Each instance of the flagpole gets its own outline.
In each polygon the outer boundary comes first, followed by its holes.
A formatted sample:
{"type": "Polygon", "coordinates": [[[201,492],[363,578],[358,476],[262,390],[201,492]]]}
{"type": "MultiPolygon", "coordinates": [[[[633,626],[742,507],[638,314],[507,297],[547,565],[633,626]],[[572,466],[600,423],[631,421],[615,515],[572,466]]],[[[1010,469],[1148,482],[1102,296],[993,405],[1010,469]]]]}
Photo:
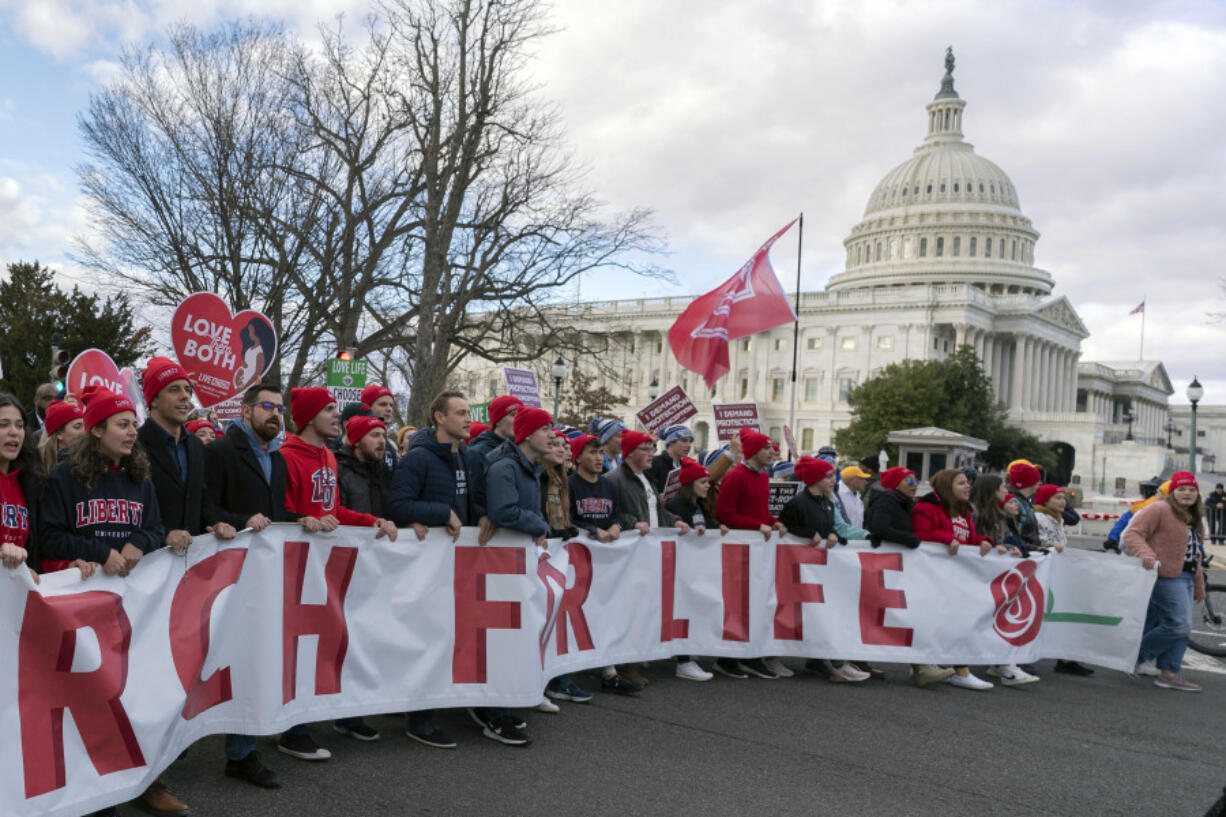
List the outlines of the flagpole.
{"type": "Polygon", "coordinates": [[[1142,318],[1140,338],[1140,355],[1139,360],[1144,361],[1144,355],[1143,351],[1144,347],[1144,337],[1146,313],[1146,306],[1147,296],[1143,295],[1142,309],[1141,310],[1142,318]]]}
{"type": "Polygon", "coordinates": [[[803,244],[803,211],[798,218],[798,245],[795,305],[796,318],[794,322],[793,355],[791,377],[791,400],[788,427],[795,436],[795,417],[797,397],[797,374],[799,323],[799,317],[801,309],[801,263],[803,244]]]}

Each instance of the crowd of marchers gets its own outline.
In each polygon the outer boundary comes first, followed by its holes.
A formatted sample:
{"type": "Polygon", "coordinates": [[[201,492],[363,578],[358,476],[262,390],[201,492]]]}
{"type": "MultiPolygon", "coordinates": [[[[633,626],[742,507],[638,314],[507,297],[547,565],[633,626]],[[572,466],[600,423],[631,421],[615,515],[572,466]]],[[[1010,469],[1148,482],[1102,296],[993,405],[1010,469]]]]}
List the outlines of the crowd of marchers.
{"type": "MultiPolygon", "coordinates": [[[[222,426],[198,418],[188,373],[172,359],[153,358],[140,378],[148,417],[142,424],[129,398],[96,388],[74,397],[41,386],[29,415],[13,396],[0,394],[0,551],[4,567],[42,573],[60,570],[127,576],[155,549],[183,552],[205,532],[224,540],[283,521],[314,532],[344,525],[374,527],[376,537],[426,536],[428,529],[476,527],[482,544],[501,528],[525,533],[543,548],[550,540],[589,537],[608,544],[664,527],[701,533],[734,529],[797,535],[819,548],[835,548],[855,539],[914,548],[924,542],[1023,559],[1057,558],[1067,544],[1066,527],[1079,522],[1064,486],[1044,482],[1039,468],[1021,460],[1001,474],[949,469],[932,474],[923,495],[915,472],[899,466],[878,473],[874,459],[842,464],[829,446],[793,462],[782,461],[778,444],[757,430],[746,427],[719,449],[695,453],[691,429],[676,424],[655,435],[627,428],[615,418],[594,418],[586,429],[557,425],[547,412],[505,395],[489,402],[489,425],[471,421],[464,394],[444,390],[429,407],[430,426],[390,431],[395,396],[387,387],[369,385],[344,413],[325,387],[292,388],[287,396],[277,385],[255,385],[242,396],[241,417],[222,426]],[[771,478],[803,483],[776,518],[770,511],[771,478]],[[287,412],[297,433],[286,433],[287,412]]],[[[1179,471],[1114,534],[1126,553],[1157,573],[1135,671],[1166,690],[1198,691],[1179,674],[1195,601],[1203,594],[1204,505],[1194,475],[1179,471]]],[[[675,657],[675,678],[704,683],[718,674],[731,679],[779,679],[799,671],[777,658],[718,659],[706,666],[698,655],[675,657]]],[[[225,775],[264,788],[280,787],[279,775],[261,760],[254,735],[225,736],[225,775]]],[[[490,707],[467,712],[485,737],[514,747],[531,743],[524,714],[490,707]]],[[[965,666],[913,665],[910,678],[918,687],[942,682],[966,690],[990,690],[995,684],[965,666]]],[[[803,669],[843,685],[885,678],[879,667],[832,657],[805,661],[803,669]]],[[[294,758],[318,762],[332,757],[304,723],[279,735],[276,749],[294,758]]],[[[445,749],[458,745],[429,710],[407,713],[406,735],[428,746],[445,749]]],[[[637,665],[605,667],[598,688],[605,694],[639,695],[649,682],[637,665]]],[[[585,703],[594,693],[565,675],[548,682],[537,710],[557,713],[559,701],[585,703]]],[[[152,814],[183,815],[188,809],[159,778],[134,804],[152,814]]],[[[981,672],[1007,687],[1038,682],[1034,667],[1003,664],[981,672]]],[[[331,723],[335,733],[366,742],[381,737],[362,717],[331,723]]],[[[1057,661],[1055,671],[1077,676],[1094,672],[1079,661],[1057,661]]]]}

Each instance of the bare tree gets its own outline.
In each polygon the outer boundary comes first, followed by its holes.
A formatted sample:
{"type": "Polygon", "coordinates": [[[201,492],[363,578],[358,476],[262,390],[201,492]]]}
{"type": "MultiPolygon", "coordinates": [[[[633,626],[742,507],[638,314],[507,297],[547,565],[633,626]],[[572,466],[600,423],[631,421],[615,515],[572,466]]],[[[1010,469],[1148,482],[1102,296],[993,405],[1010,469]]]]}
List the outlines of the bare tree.
{"type": "Polygon", "coordinates": [[[411,385],[407,420],[423,420],[430,398],[467,355],[500,361],[535,359],[562,347],[577,355],[587,348],[582,322],[553,308],[566,285],[585,273],[602,270],[664,276],[649,260],[662,247],[642,209],[605,219],[601,203],[584,187],[582,170],[563,142],[557,113],[524,78],[528,47],[549,32],[537,0],[389,0],[367,21],[358,45],[350,45],[341,24],[321,29],[319,42],[309,46],[265,25],[236,24],[209,36],[190,28],[173,29],[167,51],[151,48],[125,55],[121,76],[94,99],[80,123],[93,161],[80,169],[98,241],[79,243],[85,261],[145,290],[155,303],[170,305],[194,290],[216,291],[236,307],[259,307],[276,323],[290,383],[313,378],[336,346],[352,346],[386,375],[397,371],[411,385]]]}

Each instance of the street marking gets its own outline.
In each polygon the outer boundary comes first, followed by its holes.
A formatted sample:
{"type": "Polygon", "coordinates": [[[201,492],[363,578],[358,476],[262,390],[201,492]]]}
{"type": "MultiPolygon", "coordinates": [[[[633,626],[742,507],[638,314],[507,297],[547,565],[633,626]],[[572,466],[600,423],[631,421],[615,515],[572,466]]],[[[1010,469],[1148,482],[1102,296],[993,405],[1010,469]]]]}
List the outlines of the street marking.
{"type": "Polygon", "coordinates": [[[1183,668],[1191,669],[1199,671],[1221,674],[1226,674],[1226,663],[1217,658],[1200,654],[1189,649],[1185,654],[1183,661],[1183,668]]]}

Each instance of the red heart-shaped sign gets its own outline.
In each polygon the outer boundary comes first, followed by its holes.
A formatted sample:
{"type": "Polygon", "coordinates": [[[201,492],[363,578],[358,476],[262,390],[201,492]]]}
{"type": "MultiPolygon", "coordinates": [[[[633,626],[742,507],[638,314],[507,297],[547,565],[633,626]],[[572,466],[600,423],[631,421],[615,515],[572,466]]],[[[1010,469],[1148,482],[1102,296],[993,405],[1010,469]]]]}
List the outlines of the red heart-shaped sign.
{"type": "Polygon", "coordinates": [[[262,314],[254,310],[245,310],[234,316],[227,304],[214,293],[195,293],[181,302],[173,317],[171,336],[178,361],[188,373],[201,405],[207,408],[240,394],[250,386],[256,384],[271,367],[277,355],[277,337],[270,321],[262,314]]]}
{"type": "Polygon", "coordinates": [[[65,389],[71,394],[79,398],[86,387],[93,385],[99,386],[117,394],[128,397],[134,404],[139,421],[143,422],[146,416],[146,409],[138,375],[129,367],[120,370],[108,353],[98,349],[89,349],[80,353],[70,365],[65,389]]]}

